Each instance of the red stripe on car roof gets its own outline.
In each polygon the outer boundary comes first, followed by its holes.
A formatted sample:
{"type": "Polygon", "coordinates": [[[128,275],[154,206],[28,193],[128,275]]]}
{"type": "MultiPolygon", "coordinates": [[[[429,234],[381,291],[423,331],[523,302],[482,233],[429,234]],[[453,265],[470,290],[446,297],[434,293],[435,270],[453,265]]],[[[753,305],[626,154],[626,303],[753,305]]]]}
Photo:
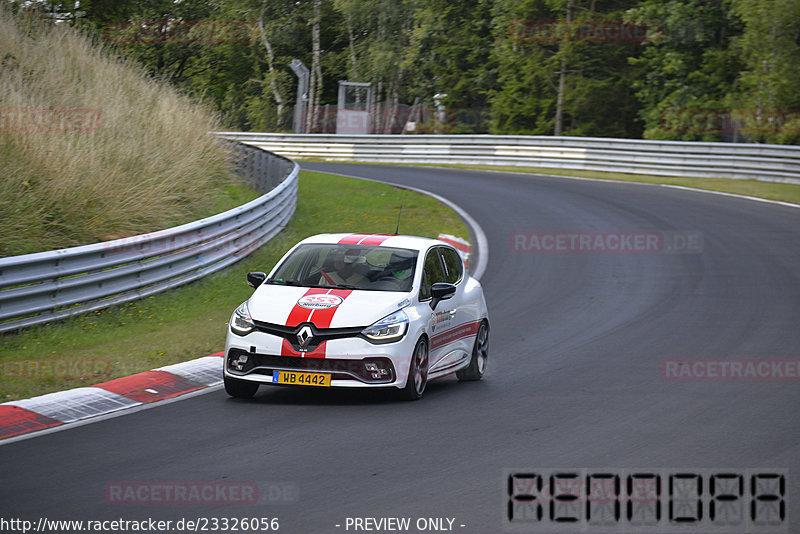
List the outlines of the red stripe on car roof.
{"type": "Polygon", "coordinates": [[[339,244],[358,244],[361,240],[370,235],[371,234],[351,234],[340,239],[339,244]]]}
{"type": "Polygon", "coordinates": [[[383,243],[387,239],[393,236],[386,234],[352,234],[341,239],[340,238],[339,244],[360,244],[377,246],[383,243]]]}
{"type": "Polygon", "coordinates": [[[363,239],[360,244],[377,246],[382,244],[385,240],[392,236],[389,235],[376,234],[363,239]]]}

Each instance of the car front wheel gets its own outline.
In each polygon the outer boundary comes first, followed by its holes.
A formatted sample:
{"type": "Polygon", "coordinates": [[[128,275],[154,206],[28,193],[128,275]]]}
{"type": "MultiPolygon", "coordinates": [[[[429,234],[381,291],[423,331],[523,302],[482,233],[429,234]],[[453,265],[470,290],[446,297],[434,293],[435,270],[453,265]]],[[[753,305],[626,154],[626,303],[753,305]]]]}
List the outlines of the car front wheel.
{"type": "Polygon", "coordinates": [[[237,398],[252,398],[258,389],[259,384],[254,382],[244,381],[231,378],[224,376],[224,384],[226,392],[232,397],[237,398]]]}
{"type": "Polygon", "coordinates": [[[405,388],[403,390],[403,395],[406,400],[418,400],[423,394],[427,383],[428,369],[428,344],[425,338],[421,338],[416,345],[410,363],[408,376],[405,388]]]}

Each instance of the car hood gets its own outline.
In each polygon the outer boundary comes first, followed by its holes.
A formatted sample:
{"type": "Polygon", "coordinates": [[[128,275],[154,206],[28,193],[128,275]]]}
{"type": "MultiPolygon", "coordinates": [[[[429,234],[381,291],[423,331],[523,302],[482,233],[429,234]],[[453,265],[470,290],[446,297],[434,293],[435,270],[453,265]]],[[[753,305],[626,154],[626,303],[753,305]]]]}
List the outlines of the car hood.
{"type": "Polygon", "coordinates": [[[306,321],[313,323],[319,328],[365,327],[410,303],[409,293],[380,291],[356,290],[336,290],[316,289],[268,284],[263,284],[257,289],[247,303],[252,320],[287,326],[293,326],[306,321]]]}

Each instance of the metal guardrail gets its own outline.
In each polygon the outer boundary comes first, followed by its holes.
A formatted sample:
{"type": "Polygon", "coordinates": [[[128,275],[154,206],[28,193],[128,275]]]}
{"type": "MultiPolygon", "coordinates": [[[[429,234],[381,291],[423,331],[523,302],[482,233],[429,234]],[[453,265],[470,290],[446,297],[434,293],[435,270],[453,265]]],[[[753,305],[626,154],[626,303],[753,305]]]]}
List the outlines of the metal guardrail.
{"type": "Polygon", "coordinates": [[[144,297],[187,283],[219,270],[245,257],[274,236],[289,222],[296,208],[299,165],[294,162],[261,149],[237,143],[238,160],[237,172],[241,178],[266,194],[237,208],[187,224],[151,233],[89,245],[17,256],[0,258],[0,333],[77,314],[96,310],[144,297]]]}
{"type": "Polygon", "coordinates": [[[311,158],[340,161],[445,164],[472,164],[522,166],[576,170],[587,170],[672,176],[747,179],[800,184],[800,146],[632,140],[626,139],[534,136],[456,135],[362,135],[282,134],[216,132],[222,137],[260,147],[291,158],[311,158]]]}

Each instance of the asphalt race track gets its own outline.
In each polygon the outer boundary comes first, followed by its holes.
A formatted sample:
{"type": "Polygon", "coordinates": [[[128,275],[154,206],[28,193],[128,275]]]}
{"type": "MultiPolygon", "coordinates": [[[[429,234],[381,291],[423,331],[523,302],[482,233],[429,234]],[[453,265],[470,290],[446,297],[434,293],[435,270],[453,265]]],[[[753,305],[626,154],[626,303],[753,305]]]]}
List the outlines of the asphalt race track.
{"type": "Polygon", "coordinates": [[[432,383],[420,403],[399,402],[387,395],[262,387],[254,401],[233,401],[221,390],[99,422],[0,446],[0,506],[3,515],[31,519],[101,519],[277,517],[284,533],[354,533],[346,518],[408,517],[415,533],[418,518],[450,518],[457,533],[502,533],[507,501],[505,468],[531,472],[542,469],[679,470],[721,469],[736,473],[787,469],[786,532],[800,532],[800,378],[776,376],[783,360],[800,358],[800,208],[656,186],[449,169],[310,163],[302,168],[371,178],[425,189],[455,202],[479,223],[488,239],[488,265],[481,279],[491,312],[490,363],[484,382],[459,384],[454,378],[432,383]],[[593,238],[639,232],[702,236],[702,248],[683,253],[603,252],[572,250],[550,253],[517,250],[515,232],[536,232],[586,233],[593,238]],[[259,487],[259,504],[169,505],[107,502],[106,488],[122,482],[171,483],[188,481],[254,483],[259,487]],[[713,377],[710,365],[704,380],[677,379],[667,371],[680,361],[729,363],[766,359],[778,365],[765,376],[737,379],[713,377]]]}

